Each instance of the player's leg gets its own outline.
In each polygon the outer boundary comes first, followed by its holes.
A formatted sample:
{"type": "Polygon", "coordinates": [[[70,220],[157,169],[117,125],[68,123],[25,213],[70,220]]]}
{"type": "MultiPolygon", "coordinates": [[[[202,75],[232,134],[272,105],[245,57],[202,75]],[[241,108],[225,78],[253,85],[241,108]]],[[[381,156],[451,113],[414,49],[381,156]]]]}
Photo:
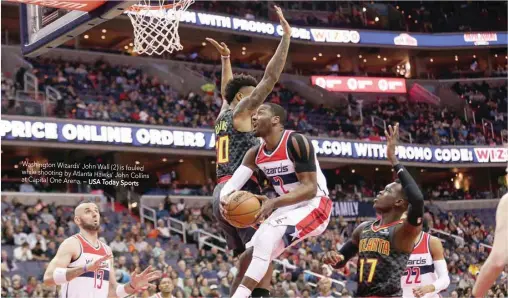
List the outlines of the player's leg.
{"type": "MultiPolygon", "coordinates": [[[[240,283],[250,262],[250,256],[245,256],[244,252],[246,243],[251,240],[256,231],[254,228],[238,229],[227,222],[222,216],[220,212],[220,192],[225,183],[217,185],[214,190],[213,197],[213,214],[219,224],[220,229],[222,230],[226,238],[228,248],[233,251],[234,256],[240,258],[240,266],[231,286],[230,295],[233,294],[240,283]]],[[[270,269],[267,275],[270,274],[270,278],[268,278],[268,284],[266,281],[260,284],[260,288],[255,290],[252,297],[268,297],[272,271],[274,270],[270,265],[270,269]]]]}
{"type": "MultiPolygon", "coordinates": [[[[230,295],[234,293],[242,280],[249,265],[252,259],[252,249],[245,251],[241,256],[240,255],[238,272],[231,286],[230,295]]],[[[273,270],[273,263],[270,263],[269,267],[265,275],[262,279],[257,285],[252,292],[252,297],[270,297],[270,289],[273,270]]]]}
{"type": "Polygon", "coordinates": [[[240,285],[234,293],[232,297],[235,298],[246,298],[250,296],[254,290],[262,280],[269,269],[272,260],[282,253],[285,248],[282,238],[286,230],[286,226],[273,226],[267,223],[263,223],[259,229],[251,242],[252,246],[246,251],[245,255],[251,255],[252,258],[240,285]]]}
{"type": "Polygon", "coordinates": [[[262,279],[268,270],[272,260],[280,256],[285,249],[296,244],[309,237],[317,236],[321,234],[325,231],[328,224],[331,210],[331,201],[327,198],[323,198],[320,202],[319,206],[315,208],[310,205],[286,211],[280,210],[275,211],[260,227],[249,244],[250,247],[246,253],[252,254],[252,259],[246,272],[241,284],[234,293],[233,298],[246,298],[250,296],[253,290],[262,279]]]}
{"type": "Polygon", "coordinates": [[[245,249],[242,240],[239,236],[236,228],[227,222],[222,216],[220,212],[220,192],[225,183],[221,183],[216,186],[214,190],[213,196],[213,200],[212,204],[213,214],[218,223],[220,228],[223,232],[226,238],[227,243],[227,247],[234,252],[235,257],[240,255],[245,249]]]}

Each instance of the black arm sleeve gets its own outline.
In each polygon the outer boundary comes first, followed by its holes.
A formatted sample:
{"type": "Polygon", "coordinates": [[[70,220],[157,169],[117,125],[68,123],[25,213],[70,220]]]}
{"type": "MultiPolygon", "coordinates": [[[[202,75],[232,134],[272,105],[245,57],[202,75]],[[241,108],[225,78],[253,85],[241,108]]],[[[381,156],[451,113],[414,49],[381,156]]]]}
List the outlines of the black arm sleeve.
{"type": "Polygon", "coordinates": [[[288,150],[290,158],[294,162],[295,166],[295,170],[297,173],[306,172],[316,172],[316,166],[314,149],[312,143],[307,140],[303,135],[296,133],[292,133],[288,140],[288,150]],[[296,144],[297,148],[294,148],[296,144]]]}
{"type": "Polygon", "coordinates": [[[346,265],[346,263],[358,253],[359,249],[351,240],[348,240],[341,248],[339,251],[344,257],[344,260],[334,265],[333,267],[337,269],[341,268],[346,265]]]}
{"type": "Polygon", "coordinates": [[[407,220],[410,224],[414,226],[418,226],[422,224],[423,220],[422,221],[424,210],[424,197],[421,191],[413,178],[407,170],[400,164],[398,164],[393,167],[397,174],[397,175],[401,182],[402,187],[409,205],[407,216],[407,220]]]}

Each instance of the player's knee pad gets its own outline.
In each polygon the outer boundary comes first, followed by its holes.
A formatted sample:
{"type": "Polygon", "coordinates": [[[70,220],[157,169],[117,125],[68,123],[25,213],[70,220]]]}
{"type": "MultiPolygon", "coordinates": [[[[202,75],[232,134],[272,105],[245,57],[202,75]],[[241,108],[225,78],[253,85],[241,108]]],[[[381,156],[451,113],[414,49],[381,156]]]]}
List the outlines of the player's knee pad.
{"type": "Polygon", "coordinates": [[[271,260],[267,259],[263,259],[255,256],[254,255],[247,270],[245,274],[245,276],[250,278],[254,280],[259,283],[262,279],[266,273],[269,267],[271,260]]]}

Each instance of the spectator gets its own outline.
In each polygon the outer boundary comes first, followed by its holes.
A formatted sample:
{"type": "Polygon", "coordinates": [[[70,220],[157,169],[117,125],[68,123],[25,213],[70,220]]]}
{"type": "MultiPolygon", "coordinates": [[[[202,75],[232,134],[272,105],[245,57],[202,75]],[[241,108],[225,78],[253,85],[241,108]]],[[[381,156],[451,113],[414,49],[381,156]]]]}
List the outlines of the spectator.
{"type": "Polygon", "coordinates": [[[32,250],[31,252],[33,256],[33,259],[39,261],[49,261],[49,259],[46,255],[44,250],[43,250],[40,242],[37,242],[35,246],[32,250]]]}
{"type": "Polygon", "coordinates": [[[151,222],[148,222],[147,225],[147,229],[148,233],[146,235],[148,238],[155,239],[159,236],[159,230],[153,226],[151,222]]]}
{"type": "Polygon", "coordinates": [[[28,180],[26,180],[20,185],[19,190],[21,192],[34,192],[36,191],[33,185],[28,182],[28,180]]]}
{"type": "Polygon", "coordinates": [[[164,221],[161,219],[157,220],[158,226],[157,228],[159,232],[158,237],[162,239],[166,240],[170,238],[170,233],[169,228],[164,225],[164,221]]]}
{"type": "Polygon", "coordinates": [[[109,245],[113,253],[118,253],[122,254],[123,253],[128,252],[128,248],[124,241],[122,236],[121,235],[117,235],[114,240],[109,245]]]}
{"type": "Polygon", "coordinates": [[[42,214],[41,212],[40,217],[42,220],[42,221],[48,225],[49,225],[56,222],[56,221],[53,215],[49,213],[49,211],[48,207],[44,207],[42,210],[42,214]]]}
{"type": "Polygon", "coordinates": [[[50,259],[51,259],[55,256],[57,251],[55,242],[51,241],[49,243],[45,252],[46,256],[50,259]]]}
{"type": "Polygon", "coordinates": [[[170,217],[169,213],[165,208],[165,204],[161,202],[159,205],[158,210],[156,216],[159,220],[163,220],[170,217]]]}
{"type": "Polygon", "coordinates": [[[5,272],[9,272],[13,271],[17,269],[17,267],[14,261],[10,259],[8,254],[7,251],[3,250],[1,252],[1,269],[2,273],[5,272]]]}
{"type": "Polygon", "coordinates": [[[29,248],[29,244],[26,242],[25,241],[22,245],[14,249],[14,256],[15,260],[20,261],[30,261],[34,258],[33,257],[31,250],[29,248]]]}

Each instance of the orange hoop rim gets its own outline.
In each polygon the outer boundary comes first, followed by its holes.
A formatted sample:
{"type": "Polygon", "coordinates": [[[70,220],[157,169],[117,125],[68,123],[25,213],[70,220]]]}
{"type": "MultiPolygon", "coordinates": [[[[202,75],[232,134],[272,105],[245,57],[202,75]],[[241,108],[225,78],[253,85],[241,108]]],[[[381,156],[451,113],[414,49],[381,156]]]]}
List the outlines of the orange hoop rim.
{"type": "Polygon", "coordinates": [[[172,4],[158,5],[149,6],[151,5],[143,5],[137,4],[130,6],[132,7],[127,8],[128,11],[136,11],[149,10],[153,10],[170,9],[179,7],[184,5],[184,3],[191,2],[191,0],[183,0],[180,2],[172,4]]]}

